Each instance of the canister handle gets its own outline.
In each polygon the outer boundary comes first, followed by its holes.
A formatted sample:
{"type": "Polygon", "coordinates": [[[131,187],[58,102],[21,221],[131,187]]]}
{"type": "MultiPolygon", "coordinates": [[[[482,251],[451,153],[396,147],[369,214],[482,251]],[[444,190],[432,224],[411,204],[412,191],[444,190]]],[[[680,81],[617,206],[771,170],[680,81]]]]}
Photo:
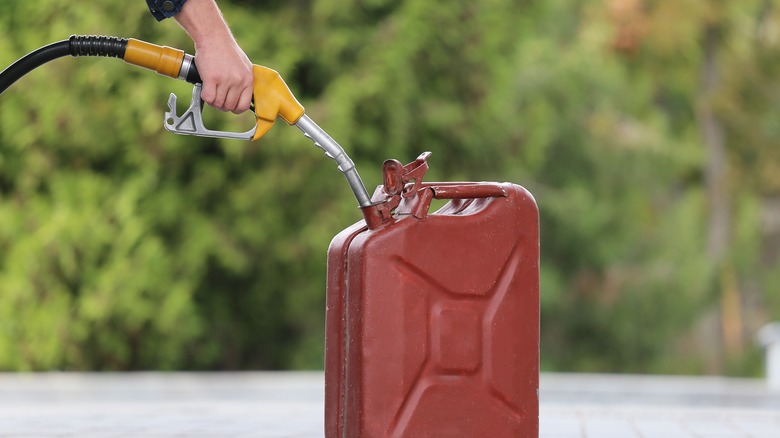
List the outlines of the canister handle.
{"type": "Polygon", "coordinates": [[[423,184],[414,197],[402,201],[396,210],[397,214],[410,214],[419,219],[424,219],[428,216],[432,200],[435,199],[476,199],[500,197],[507,197],[508,195],[504,187],[498,183],[441,183],[423,184]]]}
{"type": "Polygon", "coordinates": [[[504,197],[508,196],[506,190],[501,184],[495,183],[437,183],[434,185],[426,186],[432,191],[433,199],[467,199],[497,197],[504,197]]]}

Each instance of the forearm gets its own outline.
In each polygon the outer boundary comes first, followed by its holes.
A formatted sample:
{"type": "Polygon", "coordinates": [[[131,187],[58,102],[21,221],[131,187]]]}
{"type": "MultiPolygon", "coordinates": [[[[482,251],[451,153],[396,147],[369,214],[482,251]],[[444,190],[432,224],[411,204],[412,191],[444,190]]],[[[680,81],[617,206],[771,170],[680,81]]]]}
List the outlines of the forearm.
{"type": "Polygon", "coordinates": [[[214,0],[188,0],[184,5],[179,13],[173,17],[179,24],[189,35],[192,39],[195,45],[196,49],[202,48],[208,45],[218,45],[227,43],[232,44],[236,44],[227,24],[214,0]]]}

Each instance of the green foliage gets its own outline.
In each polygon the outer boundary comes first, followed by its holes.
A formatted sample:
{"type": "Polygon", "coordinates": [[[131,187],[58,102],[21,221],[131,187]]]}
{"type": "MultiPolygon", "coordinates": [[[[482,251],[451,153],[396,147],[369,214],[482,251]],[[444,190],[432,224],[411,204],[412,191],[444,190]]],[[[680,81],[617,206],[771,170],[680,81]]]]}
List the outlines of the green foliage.
{"type": "MultiPolygon", "coordinates": [[[[388,157],[408,162],[425,150],[433,151],[431,180],[510,180],[530,188],[540,205],[542,232],[542,360],[544,369],[601,371],[755,373],[761,356],[749,346],[756,325],[780,317],[780,302],[771,292],[777,287],[779,227],[762,226],[780,186],[777,135],[777,27],[780,11],[768,2],[631,1],[448,1],[328,0],[278,2],[224,0],[219,3],[240,44],[254,62],[278,69],[313,118],[350,152],[370,190],[379,180],[379,164],[388,157]],[[728,197],[733,200],[729,255],[722,261],[708,256],[708,157],[700,131],[701,105],[711,105],[724,130],[729,150],[728,197]],[[721,337],[719,322],[731,271],[741,300],[743,354],[733,354],[700,340],[721,337]],[[702,97],[703,39],[708,30],[717,29],[719,85],[712,96],[702,97]]],[[[0,97],[0,370],[321,368],[324,327],[325,250],[332,235],[360,218],[354,200],[334,165],[296,131],[280,124],[258,143],[173,136],[160,127],[169,91],[187,99],[190,86],[108,59],[64,58],[32,72],[0,97]]],[[[173,21],[155,23],[142,2],[122,9],[103,4],[77,8],[55,0],[0,2],[0,65],[4,67],[31,50],[73,34],[102,34],[132,37],[192,51],[192,43],[173,21]]],[[[213,129],[244,130],[248,120],[206,110],[206,124],[213,129]]]]}

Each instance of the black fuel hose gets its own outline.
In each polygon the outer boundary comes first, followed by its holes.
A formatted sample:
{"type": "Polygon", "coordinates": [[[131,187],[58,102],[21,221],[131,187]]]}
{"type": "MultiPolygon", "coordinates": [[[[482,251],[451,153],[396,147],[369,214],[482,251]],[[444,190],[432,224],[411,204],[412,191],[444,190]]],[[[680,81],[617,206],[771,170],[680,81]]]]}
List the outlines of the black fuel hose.
{"type": "Polygon", "coordinates": [[[41,48],[27,55],[20,59],[0,73],[0,95],[9,87],[19,79],[34,69],[52,60],[69,55],[70,41],[61,41],[41,48]]]}
{"type": "MultiPolygon", "coordinates": [[[[24,56],[0,73],[0,94],[22,77],[39,66],[56,59],[69,55],[75,57],[92,56],[121,58],[130,63],[152,69],[169,76],[177,77],[181,67],[181,61],[175,55],[179,55],[183,59],[185,55],[181,50],[162,47],[136,40],[105,36],[79,36],[75,35],[66,40],[54,43],[40,48],[24,56]],[[132,49],[136,55],[142,57],[140,61],[130,61],[125,59],[129,43],[133,44],[132,49]],[[174,57],[180,65],[171,66],[171,62],[174,57]],[[167,70],[163,73],[157,65],[164,65],[167,70]]],[[[187,69],[185,80],[191,83],[201,83],[195,63],[190,61],[187,69]]]]}

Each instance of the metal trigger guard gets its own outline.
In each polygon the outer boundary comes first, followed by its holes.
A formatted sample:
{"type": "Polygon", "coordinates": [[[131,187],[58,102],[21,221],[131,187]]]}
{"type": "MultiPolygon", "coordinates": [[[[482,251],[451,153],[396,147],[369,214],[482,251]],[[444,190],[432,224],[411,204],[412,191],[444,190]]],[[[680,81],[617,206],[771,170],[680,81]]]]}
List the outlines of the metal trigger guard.
{"type": "Polygon", "coordinates": [[[177,102],[177,96],[171,92],[168,102],[169,111],[165,112],[164,126],[167,131],[179,134],[200,136],[204,137],[225,138],[247,140],[251,140],[255,133],[257,126],[248,131],[241,133],[237,132],[217,131],[208,129],[203,125],[202,116],[203,105],[201,97],[202,85],[197,83],[193,89],[191,102],[189,108],[179,117],[176,112],[177,102]]]}

